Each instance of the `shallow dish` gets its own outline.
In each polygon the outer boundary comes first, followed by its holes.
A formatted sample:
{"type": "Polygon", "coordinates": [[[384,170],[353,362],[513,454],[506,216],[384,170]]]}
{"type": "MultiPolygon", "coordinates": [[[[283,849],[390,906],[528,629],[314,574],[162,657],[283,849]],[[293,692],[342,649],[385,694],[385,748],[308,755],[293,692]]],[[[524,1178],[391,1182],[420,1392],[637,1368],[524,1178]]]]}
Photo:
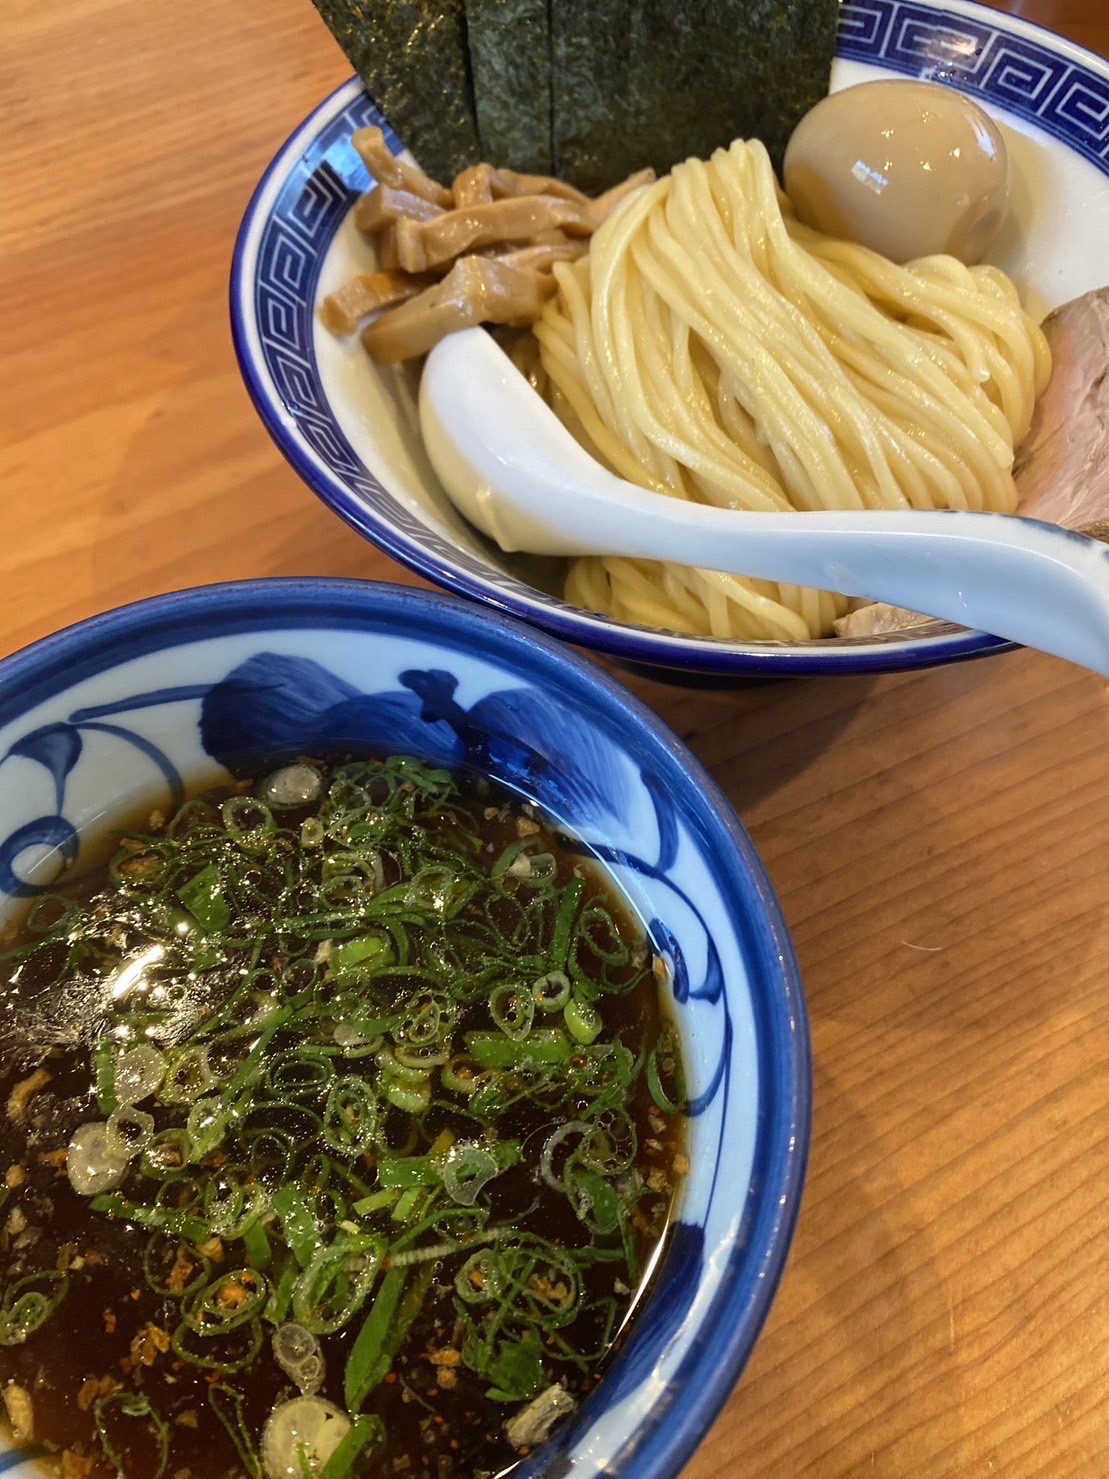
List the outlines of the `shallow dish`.
{"type": "MultiPolygon", "coordinates": [[[[690,1077],[689,1172],[650,1302],[596,1393],[521,1473],[606,1473],[660,1479],[677,1474],[737,1379],[769,1309],[796,1218],[809,1136],[810,1070],[806,1018],[792,950],[776,901],[752,845],[710,777],[650,712],[595,667],[521,625],[447,597],[355,581],[269,581],[210,588],[146,601],[76,626],[0,663],[0,920],[45,885],[59,859],[78,867],[88,832],[140,800],[164,806],[188,788],[220,777],[230,756],[307,752],[323,744],[409,752],[445,765],[471,764],[536,800],[600,855],[618,878],[674,972],[670,994],[684,1040],[690,1077]]],[[[0,1470],[20,1462],[0,1441],[0,1470]]],[[[30,1461],[18,1471],[28,1479],[40,1469],[30,1461]]]]}
{"type": "MultiPolygon", "coordinates": [[[[288,460],[320,498],[374,544],[440,586],[511,612],[571,642],[680,677],[858,673],[916,668],[1003,650],[1008,645],[989,635],[937,624],[876,638],[789,643],[739,643],[649,630],[573,609],[560,599],[562,563],[505,555],[468,526],[452,508],[429,466],[419,439],[411,375],[375,369],[357,341],[340,343],[319,325],[314,311],[320,296],[371,264],[349,212],[369,178],[347,140],[355,128],[385,121],[355,79],[323,102],[286,143],[266,172],[246,213],[233,260],[231,301],[234,337],[246,384],[263,421],[288,460]]],[[[1000,121],[1009,143],[1015,176],[1013,213],[991,256],[1012,274],[1036,315],[1104,281],[1104,242],[1109,236],[1109,64],[1036,26],[960,0],[843,0],[832,90],[880,76],[911,75],[942,81],[973,96],[1000,121]]]]}

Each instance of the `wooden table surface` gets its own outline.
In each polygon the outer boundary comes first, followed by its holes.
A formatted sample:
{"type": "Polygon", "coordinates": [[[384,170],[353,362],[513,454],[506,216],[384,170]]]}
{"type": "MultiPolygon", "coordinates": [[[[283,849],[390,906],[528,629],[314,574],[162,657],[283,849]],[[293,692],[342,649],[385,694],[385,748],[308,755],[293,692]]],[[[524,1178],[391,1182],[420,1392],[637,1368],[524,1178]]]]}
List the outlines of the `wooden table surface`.
{"type": "MultiPolygon", "coordinates": [[[[787,683],[743,692],[688,693],[639,679],[632,685],[689,743],[726,789],[768,865],[794,936],[810,1007],[815,1067],[814,1129],[807,1186],[791,1259],[763,1336],[736,1391],[686,1472],[686,1479],[1109,1475],[1109,806],[1106,683],[1059,661],[1025,652],[901,677],[787,683]]],[[[234,234],[252,187],[280,141],[349,70],[308,0],[198,0],[160,6],[137,0],[3,0],[0,41],[3,194],[0,209],[0,654],[117,603],[189,585],[264,575],[361,576],[420,583],[365,543],[311,496],[269,443],[240,384],[227,327],[227,277],[234,234]]],[[[997,4],[1109,55],[1107,0],[1008,0],[997,4]]]]}

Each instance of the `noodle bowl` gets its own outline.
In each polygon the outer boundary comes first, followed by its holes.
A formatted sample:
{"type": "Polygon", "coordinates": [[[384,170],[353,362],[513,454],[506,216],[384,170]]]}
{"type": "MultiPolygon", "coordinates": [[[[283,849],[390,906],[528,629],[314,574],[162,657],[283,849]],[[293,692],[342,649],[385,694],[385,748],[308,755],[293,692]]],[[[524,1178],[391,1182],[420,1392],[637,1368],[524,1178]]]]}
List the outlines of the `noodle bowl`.
{"type": "MultiPolygon", "coordinates": [[[[967,267],[952,257],[926,257],[901,268],[867,249],[821,236],[795,220],[761,143],[739,141],[706,161],[690,160],[622,202],[593,237],[588,257],[555,266],[558,290],[535,329],[550,403],[579,439],[620,476],[670,496],[746,510],[948,508],[1012,512],[1017,502],[1010,466],[1051,368],[1047,345],[1005,274],[989,266],[967,267]]],[[[574,562],[565,593],[572,604],[644,625],[734,639],[802,640],[827,635],[848,604],[845,596],[667,564],[593,556],[574,562]]]]}

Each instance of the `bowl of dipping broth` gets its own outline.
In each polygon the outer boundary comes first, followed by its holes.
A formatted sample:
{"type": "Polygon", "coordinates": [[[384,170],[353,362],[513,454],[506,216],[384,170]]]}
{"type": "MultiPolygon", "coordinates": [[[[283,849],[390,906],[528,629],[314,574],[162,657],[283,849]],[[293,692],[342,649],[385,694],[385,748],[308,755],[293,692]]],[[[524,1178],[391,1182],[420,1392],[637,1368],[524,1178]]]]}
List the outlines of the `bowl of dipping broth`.
{"type": "MultiPolygon", "coordinates": [[[[730,577],[692,580],[678,566],[505,554],[456,511],[432,470],[421,441],[417,403],[420,357],[378,364],[363,345],[357,311],[343,333],[321,312],[324,301],[343,294],[387,264],[362,197],[393,165],[371,171],[351,140],[364,129],[382,130],[381,149],[411,160],[357,79],[338,89],[313,112],[276,155],[247,209],[234,256],[231,297],[234,337],[245,382],[266,427],[309,488],[372,543],[438,585],[578,644],[678,681],[890,671],[939,664],[1000,651],[1008,645],[990,635],[903,614],[858,635],[840,635],[845,602],[781,587],[729,586],[730,577]]],[[[1084,106],[1058,107],[1036,79],[1066,73],[1068,96],[1100,98],[1109,79],[1109,64],[1039,29],[991,10],[933,0],[881,12],[844,0],[830,85],[840,131],[871,135],[890,105],[845,112],[839,98],[862,83],[909,84],[907,108],[935,112],[919,90],[948,100],[939,147],[949,162],[969,151],[950,139],[972,138],[983,157],[983,211],[919,248],[932,253],[952,241],[986,253],[983,266],[945,268],[925,265],[912,288],[924,324],[965,289],[975,299],[955,337],[974,363],[961,383],[969,396],[922,430],[918,411],[890,409],[900,449],[879,473],[855,447],[833,468],[820,446],[802,447],[798,505],[836,507],[954,506],[1012,509],[1015,496],[1004,445],[1021,440],[1047,369],[1034,327],[1053,309],[1105,283],[1103,244],[1109,225],[1106,158],[1092,139],[1084,106]],[[981,390],[985,363],[1001,364],[996,385],[981,390]],[[966,453],[952,484],[937,467],[966,453]],[[999,402],[1009,423],[997,442],[999,402]]],[[[811,339],[785,346],[784,318],[754,349],[757,363],[781,372],[784,401],[752,414],[744,395],[706,371],[707,404],[729,437],[755,437],[741,470],[743,507],[762,507],[763,465],[771,456],[788,482],[772,421],[803,379],[814,403],[831,394],[833,425],[843,399],[805,359],[811,339]]],[[[610,365],[622,352],[620,335],[582,350],[584,326],[562,288],[556,318],[546,302],[541,372],[555,402],[578,416],[589,364],[610,365]]],[[[808,207],[820,208],[820,174],[905,220],[936,218],[930,196],[914,218],[904,203],[916,187],[878,191],[879,163],[865,191],[851,178],[843,153],[814,147],[825,136],[814,122],[786,162],[808,207]]],[[[602,418],[633,416],[636,429],[600,443],[611,465],[632,478],[621,452],[644,430],[642,395],[635,410],[625,375],[602,418]]],[[[906,126],[898,167],[935,179],[928,147],[906,126]]],[[[752,190],[751,158],[738,156],[718,170],[717,192],[752,190]]],[[[679,250],[695,254],[711,234],[695,202],[679,250]]],[[[676,270],[672,296],[702,277],[693,258],[676,270]]],[[[533,371],[539,351],[530,328],[513,349],[533,371]]],[[[840,194],[825,193],[823,220],[838,222],[840,194]]],[[[717,501],[728,502],[730,482],[716,465],[717,501]]],[[[582,258],[551,269],[581,277],[582,258]]],[[[852,330],[864,339],[872,332],[851,312],[852,330]]],[[[839,259],[823,281],[835,296],[839,259]]],[[[719,283],[699,296],[720,304],[719,283]]],[[[835,304],[821,321],[845,322],[835,304]]],[[[669,478],[664,456],[651,476],[669,478]]],[[[924,362],[910,346],[903,365],[924,362]]],[[[393,354],[386,331],[376,351],[393,354]]],[[[667,404],[692,405],[684,390],[667,404]]],[[[895,282],[889,302],[906,302],[895,282]]],[[[667,430],[669,448],[686,433],[667,430]]],[[[911,248],[901,236],[898,263],[911,248]]]]}
{"type": "Polygon", "coordinates": [[[58,1472],[61,1453],[88,1473],[372,1477],[412,1458],[444,1475],[583,1473],[662,1478],[679,1472],[742,1372],[777,1287],[797,1213],[810,1129],[810,1065],[805,1009],[787,929],[754,848],[710,776],[652,713],[593,665],[523,624],[451,597],[353,581],[275,580],[211,587],[152,599],[74,626],[0,662],[0,922],[3,928],[5,1229],[0,1287],[0,1374],[9,1420],[0,1466],[24,1476],[58,1472]]]}

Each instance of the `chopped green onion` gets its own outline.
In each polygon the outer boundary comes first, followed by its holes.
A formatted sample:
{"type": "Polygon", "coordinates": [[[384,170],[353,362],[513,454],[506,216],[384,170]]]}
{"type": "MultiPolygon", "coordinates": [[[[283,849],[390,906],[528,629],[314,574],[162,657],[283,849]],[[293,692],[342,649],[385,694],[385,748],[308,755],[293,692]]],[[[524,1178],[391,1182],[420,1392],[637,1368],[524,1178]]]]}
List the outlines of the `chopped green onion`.
{"type": "Polygon", "coordinates": [[[684,1107],[686,1095],[680,1056],[672,1034],[670,1034],[651,1050],[647,1062],[647,1081],[652,1097],[659,1109],[668,1114],[679,1114],[684,1107]]]}
{"type": "Polygon", "coordinates": [[[281,1220],[284,1237],[302,1269],[307,1269],[317,1251],[320,1243],[319,1229],[298,1186],[290,1183],[280,1188],[271,1199],[271,1205],[281,1220]]]}
{"type": "Polygon", "coordinates": [[[50,1318],[67,1294],[69,1285],[68,1275],[59,1270],[46,1270],[19,1278],[4,1291],[0,1309],[0,1345],[8,1346],[21,1345],[50,1318]]]}
{"type": "Polygon", "coordinates": [[[437,1184],[441,1179],[441,1168],[432,1157],[428,1155],[378,1160],[378,1182],[382,1188],[403,1189],[437,1184]]]}
{"type": "Polygon", "coordinates": [[[603,1029],[603,1020],[600,1013],[592,1006],[575,994],[566,1004],[563,1014],[567,1029],[577,1043],[585,1045],[593,1044],[603,1029]]]}
{"type": "Polygon", "coordinates": [[[262,1220],[257,1217],[248,1223],[242,1234],[246,1255],[252,1268],[263,1270],[268,1267],[272,1259],[272,1248],[262,1220]]]}
{"type": "Polygon", "coordinates": [[[226,931],[231,921],[231,909],[224,895],[221,877],[215,864],[209,864],[177,891],[178,897],[206,934],[213,935],[226,931]]]}
{"type": "Polygon", "coordinates": [[[185,1323],[206,1339],[224,1335],[260,1315],[269,1295],[269,1285],[263,1275],[250,1267],[220,1273],[191,1297],[184,1313],[185,1323]]]}
{"type": "Polygon", "coordinates": [[[602,1235],[615,1231],[621,1220],[621,1203],[613,1187],[597,1172],[579,1166],[573,1168],[568,1176],[571,1199],[578,1217],[594,1232],[602,1235]]]}
{"type": "Polygon", "coordinates": [[[377,966],[394,964],[395,955],[388,935],[380,931],[366,934],[347,942],[332,953],[328,963],[333,978],[341,984],[350,977],[357,979],[359,971],[370,965],[377,966]]]}
{"type": "Polygon", "coordinates": [[[348,1479],[357,1460],[366,1455],[367,1451],[383,1445],[385,1438],[385,1425],[376,1414],[366,1414],[357,1418],[340,1441],[320,1472],[319,1479],[348,1479]]]}
{"type": "Polygon", "coordinates": [[[294,1317],[314,1334],[325,1334],[343,1328],[362,1304],[373,1282],[384,1254],[384,1242],[378,1235],[340,1234],[332,1243],[319,1247],[311,1262],[298,1279],[293,1289],[292,1306],[294,1317]]]}
{"type": "Polygon", "coordinates": [[[344,1377],[344,1393],[348,1409],[353,1413],[359,1412],[370,1394],[389,1372],[408,1332],[422,1308],[435,1276],[437,1264],[428,1262],[411,1274],[405,1268],[391,1268],[386,1271],[371,1309],[351,1350],[344,1377]]]}
{"type": "Polygon", "coordinates": [[[354,1202],[352,1209],[358,1216],[367,1216],[376,1211],[391,1208],[399,1198],[400,1192],[394,1189],[384,1189],[354,1202]]]}
{"type": "Polygon", "coordinates": [[[431,1090],[430,1081],[425,1078],[416,1083],[400,1081],[397,1077],[386,1076],[383,1088],[385,1096],[395,1107],[412,1114],[423,1114],[431,1103],[431,1090]]]}
{"type": "Polygon", "coordinates": [[[490,1013],[495,1023],[510,1040],[517,1041],[526,1038],[531,1029],[536,1006],[534,995],[524,987],[513,985],[503,985],[494,989],[489,1000],[490,1013]]]}
{"type": "Polygon", "coordinates": [[[133,1471],[122,1455],[121,1447],[130,1454],[133,1439],[118,1447],[114,1437],[109,1431],[109,1414],[116,1411],[124,1418],[139,1421],[146,1420],[146,1431],[152,1433],[157,1455],[156,1467],[151,1463],[146,1470],[152,1479],[162,1479],[169,1460],[169,1427],[153,1408],[145,1395],[126,1392],[118,1392],[97,1398],[93,1406],[96,1427],[105,1455],[113,1466],[119,1479],[128,1479],[128,1474],[133,1471]]]}
{"type": "Polygon", "coordinates": [[[110,1041],[102,1039],[93,1048],[93,1067],[95,1078],[95,1089],[99,1110],[106,1117],[117,1107],[118,1101],[115,1094],[114,1079],[115,1050],[110,1041]]]}
{"type": "Polygon", "coordinates": [[[495,1034],[472,1031],[464,1034],[468,1052],[484,1067],[517,1067],[535,1064],[556,1064],[565,1062],[571,1055],[571,1045],[565,1033],[558,1029],[536,1029],[524,1041],[516,1042],[499,1033],[495,1034]]]}
{"type": "Polygon", "coordinates": [[[569,978],[564,971],[558,970],[549,972],[533,983],[532,992],[537,1007],[543,1012],[550,1013],[563,1009],[570,998],[571,984],[569,978]]]}
{"type": "Polygon", "coordinates": [[[213,1409],[229,1436],[250,1479],[262,1479],[262,1466],[243,1414],[243,1397],[237,1390],[224,1381],[217,1381],[208,1387],[208,1400],[213,1409]]]}
{"type": "Polygon", "coordinates": [[[500,1170],[496,1157],[487,1149],[474,1145],[454,1147],[449,1154],[442,1169],[442,1183],[447,1194],[457,1203],[468,1206],[473,1206],[485,1185],[499,1174],[500,1170]]]}
{"type": "Polygon", "coordinates": [[[446,1063],[441,1070],[440,1079],[443,1087],[468,1097],[474,1094],[489,1081],[490,1076],[487,1070],[482,1069],[477,1060],[466,1055],[457,1055],[446,1063]]]}
{"type": "MultiPolygon", "coordinates": [[[[347,1415],[326,1404],[335,1420],[320,1451],[293,1436],[284,1462],[310,1479],[349,1479],[375,1463],[385,1426],[368,1408],[431,1297],[435,1322],[494,1401],[523,1402],[569,1374],[590,1375],[628,1306],[609,1293],[614,1277],[634,1286],[645,1249],[642,1229],[659,1220],[665,1203],[636,1170],[637,1120],[650,1098],[670,1114],[685,1100],[675,1036],[633,1026],[639,1003],[619,1021],[607,998],[652,985],[647,950],[630,944],[594,880],[570,873],[574,848],[555,853],[552,832],[523,813],[516,840],[503,844],[512,812],[474,807],[447,772],[398,756],[390,760],[294,766],[324,778],[309,815],[240,791],[221,804],[188,802],[156,837],[131,836],[112,866],[127,912],[114,940],[85,905],[43,899],[34,911],[35,940],[11,956],[34,983],[109,979],[150,944],[161,951],[146,988],[106,1005],[107,1027],[92,1053],[92,1085],[120,1164],[120,1187],[86,1199],[92,1211],[140,1231],[147,1298],[159,1301],[175,1358],[207,1374],[208,1398],[249,1479],[267,1471],[244,1404],[272,1330],[300,1333],[317,1354],[280,1367],[306,1400],[317,1396],[325,1355],[344,1352],[347,1415]],[[539,1234],[552,1194],[579,1224],[569,1246],[539,1234]]],[[[138,1390],[96,1409],[109,1466],[150,1475],[167,1471],[159,1418],[138,1390]]],[[[0,1341],[21,1342],[45,1322],[65,1293],[65,1277],[53,1271],[12,1285],[0,1302],[0,1341]]]]}

